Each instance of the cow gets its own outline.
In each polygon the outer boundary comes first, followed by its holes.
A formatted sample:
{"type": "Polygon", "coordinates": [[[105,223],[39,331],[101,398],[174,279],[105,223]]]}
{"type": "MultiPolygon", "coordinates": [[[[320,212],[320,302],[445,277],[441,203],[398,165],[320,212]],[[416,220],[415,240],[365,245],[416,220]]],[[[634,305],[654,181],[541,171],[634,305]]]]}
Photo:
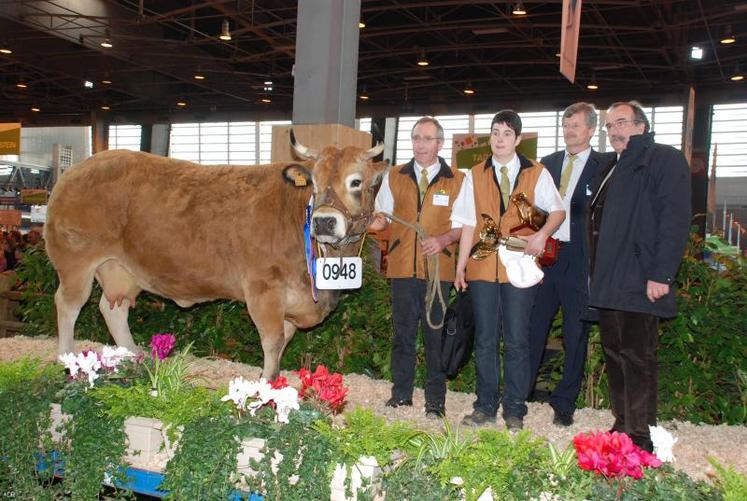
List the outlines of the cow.
{"type": "Polygon", "coordinates": [[[114,150],[99,153],[65,171],[51,193],[44,232],[47,252],[60,280],[55,299],[57,313],[59,354],[73,351],[74,326],[80,311],[89,298],[94,278],[104,291],[98,306],[116,344],[138,352],[128,325],[128,313],[142,289],[173,300],[181,307],[218,299],[243,300],[260,336],[264,357],[263,376],[272,379],[278,375],[281,354],[297,328],[309,328],[321,322],[336,307],[339,291],[319,291],[315,301],[305,259],[304,230],[306,209],[313,193],[310,234],[334,255],[355,255],[373,209],[373,188],[387,164],[371,160],[384,149],[381,143],[368,150],[352,147],[313,150],[297,142],[291,132],[291,144],[303,161],[254,166],[206,166],[140,152],[114,150]]]}

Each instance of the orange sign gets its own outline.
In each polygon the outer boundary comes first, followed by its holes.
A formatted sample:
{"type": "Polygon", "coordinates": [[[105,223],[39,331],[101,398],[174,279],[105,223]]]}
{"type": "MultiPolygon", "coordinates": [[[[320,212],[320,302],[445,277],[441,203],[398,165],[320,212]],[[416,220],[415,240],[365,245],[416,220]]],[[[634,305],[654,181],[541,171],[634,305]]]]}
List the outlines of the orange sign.
{"type": "Polygon", "coordinates": [[[560,66],[560,73],[566,77],[571,83],[575,83],[575,75],[577,58],[581,8],[582,0],[563,0],[563,5],[561,31],[560,66]]]}
{"type": "Polygon", "coordinates": [[[20,155],[20,141],[21,123],[0,123],[0,155],[20,155]]]}
{"type": "Polygon", "coordinates": [[[11,227],[21,227],[21,210],[0,210],[0,226],[11,227]]]}
{"type": "Polygon", "coordinates": [[[47,203],[48,193],[46,189],[21,189],[21,203],[31,205],[42,205],[47,203]]]}

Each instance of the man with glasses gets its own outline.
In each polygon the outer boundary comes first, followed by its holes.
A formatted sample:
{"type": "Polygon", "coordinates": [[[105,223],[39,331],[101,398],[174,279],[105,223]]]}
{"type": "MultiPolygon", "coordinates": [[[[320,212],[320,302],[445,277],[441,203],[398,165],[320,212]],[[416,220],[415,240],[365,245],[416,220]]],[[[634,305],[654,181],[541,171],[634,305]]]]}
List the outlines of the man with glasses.
{"type": "MultiPolygon", "coordinates": [[[[433,278],[434,260],[438,259],[440,286],[443,298],[448,302],[449,292],[454,279],[456,243],[461,233],[461,224],[451,222],[452,207],[461,189],[464,174],[448,165],[438,154],[444,143],[444,129],[434,117],[423,117],[416,122],[411,133],[414,158],[405,164],[393,167],[384,177],[375,201],[376,215],[369,229],[379,232],[391,223],[391,234],[388,246],[387,276],[391,279],[392,317],[394,334],[391,357],[391,370],[393,382],[391,397],[385,404],[390,407],[411,406],[415,371],[418,324],[423,327],[426,365],[425,398],[425,410],[427,418],[440,419],[445,415],[446,376],[440,364],[441,330],[431,328],[427,320],[428,311],[425,302],[427,280],[433,278]],[[427,235],[421,240],[415,230],[409,225],[421,225],[427,235]],[[384,214],[396,216],[390,223],[384,214]]],[[[430,318],[434,325],[440,324],[444,313],[437,299],[433,303],[430,318]]]]}
{"type": "Polygon", "coordinates": [[[455,284],[456,289],[470,288],[474,305],[475,333],[476,399],[473,412],[463,418],[462,423],[471,426],[484,426],[495,422],[501,396],[499,385],[501,369],[499,349],[501,339],[504,339],[503,378],[505,391],[502,399],[504,423],[509,430],[516,431],[523,427],[523,419],[527,412],[526,399],[530,391],[531,379],[529,357],[529,324],[538,282],[513,285],[509,279],[506,263],[502,262],[497,253],[482,260],[470,259],[471,251],[479,239],[485,221],[477,216],[488,215],[496,222],[502,235],[509,235],[521,222],[517,206],[510,201],[511,196],[523,192],[530,203],[549,213],[545,225],[538,231],[524,237],[527,241],[526,254],[537,257],[544,251],[546,240],[561,224],[565,216],[562,201],[550,175],[542,165],[517,153],[516,149],[521,141],[522,120],[514,110],[503,110],[496,114],[491,122],[490,141],[492,156],[485,161],[471,168],[454,208],[454,220],[463,224],[455,284]]]}
{"type": "Polygon", "coordinates": [[[614,155],[594,151],[590,144],[597,127],[597,114],[593,105],[580,101],[566,108],[562,117],[562,130],[566,148],[542,158],[541,162],[550,173],[563,201],[567,217],[553,235],[560,243],[558,261],[553,265],[544,269],[545,274],[543,282],[539,285],[532,312],[530,332],[530,359],[533,388],[541,363],[548,334],[559,307],[562,307],[562,331],[564,362],[562,378],[551,394],[549,402],[554,411],[553,423],[559,426],[570,426],[573,422],[573,417],[584,371],[590,323],[581,320],[587,304],[588,280],[588,254],[585,240],[586,208],[591,197],[590,185],[595,175],[613,160],[614,155]]]}
{"type": "Polygon", "coordinates": [[[606,126],[610,143],[617,154],[617,163],[598,177],[590,207],[590,305],[598,309],[601,338],[607,368],[611,409],[615,420],[612,430],[627,433],[640,448],[652,451],[649,427],[656,425],[658,366],[656,357],[659,318],[676,317],[675,277],[687,244],[691,209],[690,172],[685,156],[675,148],[654,142],[647,117],[639,104],[632,101],[614,103],[608,108],[606,126]]]}

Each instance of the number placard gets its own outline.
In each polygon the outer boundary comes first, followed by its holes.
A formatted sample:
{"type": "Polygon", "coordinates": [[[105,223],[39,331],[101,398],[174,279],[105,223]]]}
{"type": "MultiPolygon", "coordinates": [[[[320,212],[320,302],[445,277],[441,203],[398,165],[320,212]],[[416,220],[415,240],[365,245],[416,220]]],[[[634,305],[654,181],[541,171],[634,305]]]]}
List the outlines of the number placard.
{"type": "Polygon", "coordinates": [[[361,287],[363,270],[362,265],[362,259],[359,257],[346,257],[338,258],[318,258],[316,261],[316,285],[318,289],[356,289],[361,287]]]}

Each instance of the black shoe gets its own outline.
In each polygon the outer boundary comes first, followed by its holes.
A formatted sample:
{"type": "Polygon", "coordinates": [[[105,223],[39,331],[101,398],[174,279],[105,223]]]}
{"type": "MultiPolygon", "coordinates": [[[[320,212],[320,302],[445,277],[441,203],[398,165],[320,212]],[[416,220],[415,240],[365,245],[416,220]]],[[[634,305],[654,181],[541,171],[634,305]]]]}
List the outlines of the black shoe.
{"type": "Polygon", "coordinates": [[[474,410],[471,414],[464,416],[461,422],[462,425],[471,426],[483,426],[487,424],[494,423],[496,422],[496,416],[490,416],[478,410],[474,410]]]}
{"type": "Polygon", "coordinates": [[[440,420],[444,418],[445,416],[445,412],[443,409],[431,408],[426,408],[425,415],[427,419],[432,420],[440,420]]]}
{"type": "Polygon", "coordinates": [[[391,397],[385,404],[387,407],[391,407],[396,408],[402,406],[412,406],[412,399],[400,399],[395,397],[391,397]]]}
{"type": "Polygon", "coordinates": [[[516,432],[523,429],[523,418],[515,416],[505,416],[504,418],[505,424],[507,429],[512,432],[516,432]]]}
{"type": "Polygon", "coordinates": [[[558,426],[567,427],[571,426],[574,421],[573,414],[569,413],[561,412],[555,409],[554,414],[553,424],[558,426]]]}

